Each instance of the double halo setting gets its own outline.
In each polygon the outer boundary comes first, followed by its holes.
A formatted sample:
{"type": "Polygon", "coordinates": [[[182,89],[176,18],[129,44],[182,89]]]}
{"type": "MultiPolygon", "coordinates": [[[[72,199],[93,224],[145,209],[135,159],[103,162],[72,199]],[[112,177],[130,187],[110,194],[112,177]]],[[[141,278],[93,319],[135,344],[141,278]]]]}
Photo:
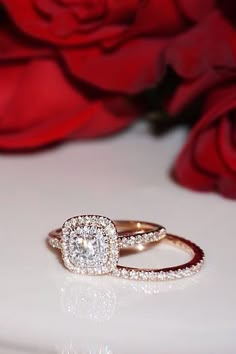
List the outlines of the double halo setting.
{"type": "Polygon", "coordinates": [[[79,216],[68,219],[62,226],[61,245],[62,257],[66,268],[73,272],[80,274],[98,275],[111,273],[117,267],[119,255],[118,238],[118,234],[115,225],[109,218],[97,216],[90,216],[79,216]]]}

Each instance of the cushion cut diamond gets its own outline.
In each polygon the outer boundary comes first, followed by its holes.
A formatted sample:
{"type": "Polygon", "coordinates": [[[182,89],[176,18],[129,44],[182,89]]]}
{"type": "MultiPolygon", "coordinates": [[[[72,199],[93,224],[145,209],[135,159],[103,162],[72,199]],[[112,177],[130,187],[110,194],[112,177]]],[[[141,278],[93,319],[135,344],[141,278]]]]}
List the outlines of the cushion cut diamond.
{"type": "Polygon", "coordinates": [[[111,220],[107,218],[96,216],[80,216],[67,220],[64,224],[62,230],[62,249],[63,259],[66,267],[72,271],[85,274],[102,274],[111,272],[116,267],[118,260],[118,249],[117,232],[115,227],[111,220]]]}
{"type": "Polygon", "coordinates": [[[75,232],[73,231],[70,235],[69,243],[70,255],[70,259],[73,264],[77,266],[80,265],[86,266],[104,265],[107,260],[107,252],[108,246],[107,239],[106,235],[102,231],[102,230],[98,228],[94,228],[85,226],[86,227],[81,227],[75,232]]]}

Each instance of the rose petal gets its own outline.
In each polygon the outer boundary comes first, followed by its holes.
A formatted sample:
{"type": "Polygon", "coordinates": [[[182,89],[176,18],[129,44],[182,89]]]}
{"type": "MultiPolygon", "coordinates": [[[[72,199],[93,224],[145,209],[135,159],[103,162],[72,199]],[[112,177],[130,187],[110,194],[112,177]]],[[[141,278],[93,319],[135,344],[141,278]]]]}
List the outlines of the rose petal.
{"type": "Polygon", "coordinates": [[[178,5],[185,14],[189,19],[195,22],[199,22],[201,21],[215,8],[216,4],[216,0],[206,0],[202,1],[196,0],[177,0],[178,5]]]}
{"type": "Polygon", "coordinates": [[[201,75],[220,68],[235,69],[236,67],[236,51],[235,30],[219,12],[216,9],[206,20],[195,27],[191,30],[179,36],[171,41],[166,52],[166,61],[176,72],[181,77],[189,79],[194,79],[201,75]]]}
{"type": "MultiPolygon", "coordinates": [[[[210,71],[205,75],[201,76],[195,80],[185,80],[178,85],[173,95],[165,104],[166,109],[171,116],[175,116],[181,113],[186,107],[190,107],[193,102],[204,93],[208,91],[218,83],[224,80],[227,75],[222,75],[222,77],[214,72],[210,71]]],[[[192,120],[192,117],[190,115],[189,120],[192,120]]],[[[232,74],[228,74],[229,77],[232,74]]]]}
{"type": "Polygon", "coordinates": [[[101,89],[119,93],[134,94],[154,86],[156,82],[159,82],[163,76],[165,68],[162,54],[165,45],[165,41],[159,41],[148,39],[141,39],[127,43],[121,47],[114,51],[104,53],[95,48],[77,51],[71,50],[63,50],[63,56],[69,69],[76,77],[97,86],[101,89]]]}
{"type": "MultiPolygon", "coordinates": [[[[58,123],[66,118],[64,115],[74,115],[76,110],[80,109],[82,103],[87,106],[87,100],[80,95],[77,90],[73,87],[69,81],[66,81],[60,68],[56,62],[48,59],[26,62],[23,66],[24,70],[21,71],[21,75],[16,77],[10,75],[12,68],[14,71],[14,65],[7,68],[1,67],[2,72],[7,69],[10,83],[17,80],[17,86],[4,110],[1,111],[1,127],[5,129],[15,130],[16,129],[26,129],[32,126],[45,121],[49,122],[55,118],[58,123]],[[78,106],[78,98],[80,102],[78,106]]],[[[1,86],[1,91],[5,91],[5,86],[1,86]]]]}
{"type": "Polygon", "coordinates": [[[219,126],[216,121],[215,124],[209,126],[205,129],[201,131],[197,136],[196,134],[194,152],[195,160],[200,168],[207,173],[210,174],[216,178],[219,175],[225,173],[224,163],[219,155],[217,143],[218,143],[217,138],[219,126]]]}
{"type": "Polygon", "coordinates": [[[221,176],[221,177],[218,182],[217,188],[219,193],[228,198],[236,199],[236,178],[234,178],[231,176],[221,176]]]}
{"type": "Polygon", "coordinates": [[[138,35],[142,34],[148,34],[162,36],[175,35],[180,32],[189,27],[189,23],[183,15],[180,8],[177,3],[177,1],[169,0],[154,0],[150,1],[144,1],[142,5],[137,9],[137,13],[135,21],[131,29],[130,34],[134,34],[138,35]]]}
{"type": "Polygon", "coordinates": [[[24,59],[29,58],[36,57],[40,56],[41,57],[51,56],[53,50],[49,48],[36,43],[31,40],[20,34],[16,34],[13,28],[9,24],[5,24],[4,27],[0,28],[0,49],[1,47],[0,56],[0,60],[13,59],[24,59]]]}
{"type": "Polygon", "coordinates": [[[179,155],[175,163],[174,168],[174,177],[178,183],[182,184],[186,187],[196,190],[205,191],[211,191],[215,186],[215,179],[213,175],[208,174],[200,169],[197,165],[194,157],[195,149],[195,142],[188,141],[179,155]]]}
{"type": "Polygon", "coordinates": [[[74,87],[70,82],[66,80],[61,69],[55,62],[46,59],[26,63],[19,66],[6,68],[0,67],[1,78],[0,93],[0,147],[5,149],[34,148],[46,144],[64,139],[75,134],[78,138],[80,128],[83,136],[93,136],[107,133],[121,129],[130,124],[138,113],[136,108],[132,102],[127,99],[120,98],[116,103],[112,96],[98,98],[86,97],[82,95],[79,87],[74,87]],[[120,119],[120,114],[119,110],[124,113],[124,117],[120,119]]]}
{"type": "MultiPolygon", "coordinates": [[[[71,47],[73,45],[88,45],[105,39],[113,38],[114,36],[118,36],[126,30],[126,25],[116,25],[99,28],[97,31],[93,31],[89,33],[82,33],[78,31],[74,31],[74,26],[71,34],[71,23],[68,22],[63,24],[64,28],[54,25],[50,18],[43,16],[42,12],[29,0],[14,0],[14,2],[5,0],[1,0],[2,5],[5,7],[11,19],[22,32],[35,39],[55,44],[61,46],[71,47]],[[68,24],[69,28],[69,35],[65,35],[65,31],[68,24]]],[[[69,15],[66,19],[67,21],[70,17],[69,15]]]]}
{"type": "Polygon", "coordinates": [[[117,96],[118,97],[112,97],[106,98],[100,102],[99,111],[94,111],[94,114],[91,114],[90,119],[81,127],[73,133],[73,137],[78,138],[93,138],[107,135],[115,133],[120,130],[124,129],[132,123],[136,117],[140,116],[142,111],[138,108],[139,106],[137,102],[133,101],[133,102],[126,98],[117,96]]]}
{"type": "MultiPolygon", "coordinates": [[[[225,164],[226,168],[232,171],[235,175],[235,180],[236,178],[236,147],[233,143],[232,135],[235,134],[236,128],[236,119],[230,116],[230,111],[226,113],[228,114],[227,115],[221,116],[219,134],[218,133],[219,139],[218,144],[219,148],[219,152],[225,164]]],[[[235,96],[235,102],[234,115],[236,111],[236,94],[235,96]]]]}
{"type": "Polygon", "coordinates": [[[21,80],[23,74],[24,76],[24,65],[12,65],[8,66],[4,65],[6,66],[0,66],[0,78],[1,76],[0,85],[0,129],[3,129],[4,124],[3,120],[4,118],[4,114],[3,112],[7,109],[5,108],[9,106],[12,104],[12,100],[16,91],[17,91],[19,83],[21,80]]]}
{"type": "Polygon", "coordinates": [[[202,117],[195,126],[191,132],[186,143],[175,164],[175,177],[177,181],[190,188],[202,190],[216,190],[228,197],[235,198],[236,180],[236,149],[233,138],[236,128],[235,121],[235,117],[230,115],[236,110],[236,89],[233,77],[231,77],[231,81],[225,83],[225,84],[215,88],[209,96],[206,102],[204,113],[202,117]]]}

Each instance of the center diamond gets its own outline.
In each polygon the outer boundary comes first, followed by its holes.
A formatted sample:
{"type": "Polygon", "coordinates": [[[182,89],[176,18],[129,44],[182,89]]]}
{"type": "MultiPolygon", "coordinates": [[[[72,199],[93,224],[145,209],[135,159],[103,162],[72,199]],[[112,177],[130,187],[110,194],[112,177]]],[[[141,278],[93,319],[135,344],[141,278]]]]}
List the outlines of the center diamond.
{"type": "Polygon", "coordinates": [[[85,227],[80,227],[74,232],[72,231],[69,238],[70,259],[72,263],[76,266],[101,266],[105,264],[107,260],[107,254],[108,244],[105,235],[101,229],[94,227],[83,226],[85,227]]]}
{"type": "Polygon", "coordinates": [[[77,273],[86,274],[104,274],[109,273],[115,269],[118,262],[119,251],[118,248],[117,232],[115,226],[111,220],[105,217],[84,215],[72,218],[65,222],[62,228],[62,253],[65,266],[70,270],[77,273]]]}
{"type": "Polygon", "coordinates": [[[94,255],[95,255],[95,249],[98,248],[98,243],[96,239],[94,238],[89,238],[79,237],[77,240],[76,244],[77,250],[75,247],[75,253],[79,252],[78,253],[78,255],[81,256],[82,259],[85,259],[92,260],[94,255]]]}

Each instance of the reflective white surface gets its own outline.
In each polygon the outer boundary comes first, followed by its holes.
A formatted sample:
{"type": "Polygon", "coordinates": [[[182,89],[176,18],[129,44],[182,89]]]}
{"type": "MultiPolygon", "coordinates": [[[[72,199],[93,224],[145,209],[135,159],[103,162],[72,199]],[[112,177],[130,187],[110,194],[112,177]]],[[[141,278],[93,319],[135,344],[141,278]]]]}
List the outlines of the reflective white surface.
{"type": "MultiPolygon", "coordinates": [[[[232,354],[236,352],[236,279],[235,275],[236,263],[235,257],[236,247],[236,203],[213,194],[202,194],[183,189],[171,181],[168,176],[170,167],[185,138],[185,131],[176,131],[162,138],[152,138],[143,125],[139,125],[122,135],[103,140],[67,144],[32,154],[6,154],[0,156],[1,181],[0,186],[1,211],[0,216],[1,233],[0,262],[0,353],[121,354],[125,353],[136,354],[181,353],[232,354]],[[199,244],[206,251],[206,265],[198,275],[188,279],[164,283],[138,282],[113,278],[109,276],[92,277],[72,275],[63,267],[59,257],[46,245],[47,232],[63,223],[70,216],[84,213],[105,215],[111,218],[139,219],[149,221],[156,221],[164,225],[172,232],[187,237],[199,244]]],[[[162,245],[137,255],[127,256],[122,259],[123,264],[154,266],[170,265],[185,261],[189,256],[162,245]]]]}

